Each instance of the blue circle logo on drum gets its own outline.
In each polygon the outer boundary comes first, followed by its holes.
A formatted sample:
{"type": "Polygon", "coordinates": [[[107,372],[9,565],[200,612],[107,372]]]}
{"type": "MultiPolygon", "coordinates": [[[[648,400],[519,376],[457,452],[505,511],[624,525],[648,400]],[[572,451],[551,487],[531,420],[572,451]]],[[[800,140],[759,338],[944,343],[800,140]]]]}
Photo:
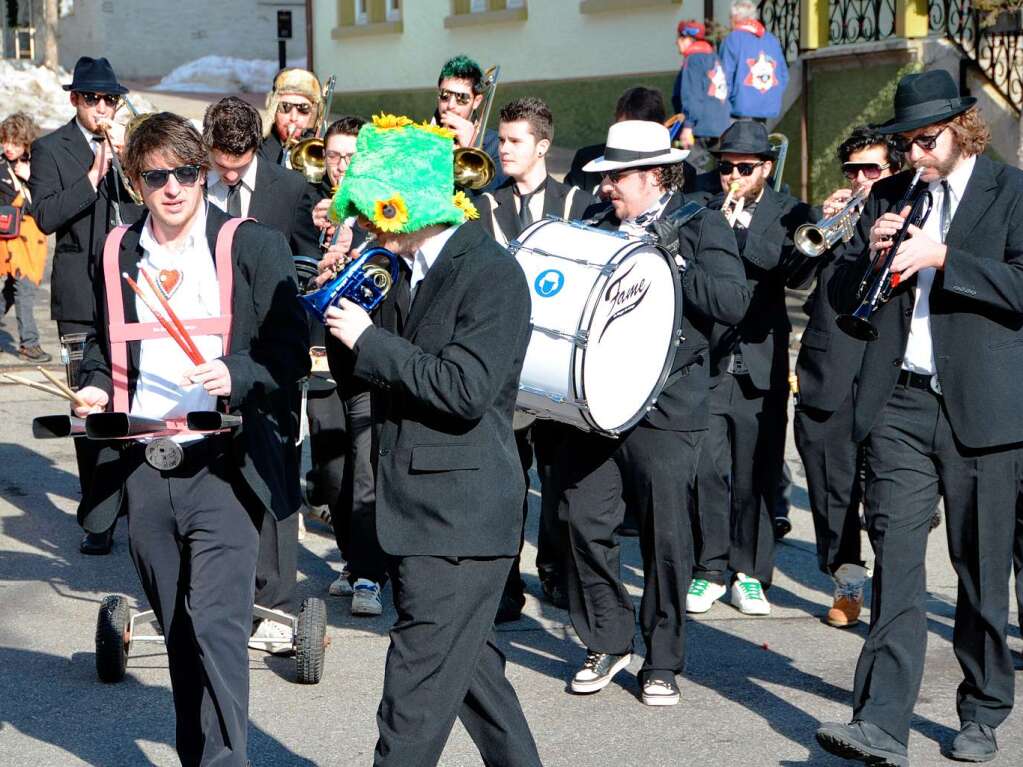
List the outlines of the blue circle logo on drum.
{"type": "Polygon", "coordinates": [[[549,269],[540,273],[536,278],[534,282],[534,289],[537,294],[542,297],[552,297],[561,291],[564,285],[565,278],[563,273],[555,269],[549,269]]]}

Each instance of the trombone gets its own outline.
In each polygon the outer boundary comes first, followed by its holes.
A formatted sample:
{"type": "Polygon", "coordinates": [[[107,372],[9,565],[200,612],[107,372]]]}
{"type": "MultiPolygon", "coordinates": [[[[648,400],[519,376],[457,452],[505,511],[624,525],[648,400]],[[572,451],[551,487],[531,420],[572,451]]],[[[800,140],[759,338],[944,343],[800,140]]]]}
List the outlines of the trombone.
{"type": "Polygon", "coordinates": [[[325,137],[327,126],[327,117],[335,88],[336,76],[332,74],[328,80],[323,92],[323,107],[321,117],[314,136],[304,139],[298,140],[285,150],[286,155],[292,169],[301,172],[310,183],[317,184],[321,182],[325,172],[325,137]]]}
{"type": "MultiPolygon", "coordinates": [[[[112,121],[104,121],[104,123],[98,126],[106,138],[111,154],[111,163],[118,177],[134,203],[140,205],[144,202],[141,195],[133,186],[124,171],[118,154],[115,150],[110,133],[110,125],[112,121]]],[[[124,143],[126,144],[133,131],[153,113],[140,113],[126,96],[121,100],[131,114],[130,119],[126,122],[124,130],[124,143]]],[[[114,190],[119,202],[119,193],[114,190]]],[[[120,219],[120,210],[116,213],[120,219]]],[[[118,220],[119,224],[124,222],[118,220]]]]}
{"type": "Polygon", "coordinates": [[[468,147],[459,147],[454,150],[454,177],[455,185],[464,189],[477,190],[484,188],[492,181],[496,174],[496,167],[494,161],[482,148],[487,123],[493,103],[501,66],[496,65],[487,69],[484,75],[483,84],[486,94],[481,109],[481,117],[468,147]]]}
{"type": "Polygon", "coordinates": [[[900,281],[899,275],[892,273],[892,265],[899,249],[908,236],[911,226],[922,227],[932,209],[932,194],[919,182],[924,169],[917,170],[906,194],[894,210],[899,212],[909,204],[910,210],[902,226],[894,237],[890,246],[878,252],[868,265],[860,284],[857,295],[862,301],[852,313],[839,315],[835,322],[841,330],[856,339],[869,342],[878,339],[878,331],[870,321],[873,312],[882,304],[887,302],[900,281]]]}

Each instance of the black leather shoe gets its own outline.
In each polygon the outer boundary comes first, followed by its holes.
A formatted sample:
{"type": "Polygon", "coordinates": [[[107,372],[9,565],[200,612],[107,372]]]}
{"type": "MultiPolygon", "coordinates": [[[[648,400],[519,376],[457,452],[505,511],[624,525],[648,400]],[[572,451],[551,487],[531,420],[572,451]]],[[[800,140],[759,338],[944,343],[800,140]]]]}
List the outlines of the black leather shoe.
{"type": "Polygon", "coordinates": [[[793,529],[790,520],[786,517],[780,516],[773,518],[773,533],[776,541],[780,541],[793,529]]]}
{"type": "Polygon", "coordinates": [[[114,531],[113,528],[101,533],[96,533],[88,532],[82,539],[79,547],[81,554],[92,555],[108,555],[111,549],[114,531]]]}
{"type": "Polygon", "coordinates": [[[568,610],[568,597],[563,577],[555,573],[545,573],[541,572],[539,576],[544,597],[550,604],[561,609],[568,610]]]}
{"type": "Polygon", "coordinates": [[[843,758],[864,762],[875,767],[910,767],[906,747],[871,722],[857,720],[849,724],[831,723],[824,723],[817,730],[816,737],[820,745],[828,752],[843,758]]]}
{"type": "Polygon", "coordinates": [[[521,616],[525,601],[524,595],[511,595],[505,592],[501,598],[497,614],[495,619],[495,623],[504,623],[517,621],[521,616]]]}
{"type": "Polygon", "coordinates": [[[947,755],[951,759],[967,762],[986,762],[992,760],[996,756],[998,749],[995,737],[995,730],[989,726],[973,721],[963,723],[960,731],[953,741],[947,755]]]}

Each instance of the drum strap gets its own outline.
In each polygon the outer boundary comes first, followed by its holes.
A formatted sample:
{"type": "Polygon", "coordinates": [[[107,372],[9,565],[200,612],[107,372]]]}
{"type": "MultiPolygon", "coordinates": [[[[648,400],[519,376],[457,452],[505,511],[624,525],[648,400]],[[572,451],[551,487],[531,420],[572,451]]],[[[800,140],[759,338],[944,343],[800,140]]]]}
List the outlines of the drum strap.
{"type": "Polygon", "coordinates": [[[674,226],[680,227],[687,223],[706,207],[694,201],[689,201],[665,219],[674,226]]]}

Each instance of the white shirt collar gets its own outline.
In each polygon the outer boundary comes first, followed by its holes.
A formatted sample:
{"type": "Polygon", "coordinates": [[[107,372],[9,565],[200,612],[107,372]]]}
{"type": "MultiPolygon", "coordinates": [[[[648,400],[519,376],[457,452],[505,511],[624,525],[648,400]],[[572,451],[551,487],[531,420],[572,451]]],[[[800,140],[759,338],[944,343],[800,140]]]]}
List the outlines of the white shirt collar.
{"type": "Polygon", "coordinates": [[[153,215],[148,215],[140,235],[139,244],[148,254],[166,254],[172,256],[182,253],[186,254],[198,245],[205,242],[206,222],[207,217],[205,200],[199,208],[180,251],[168,248],[157,241],[153,227],[153,215]]]}
{"type": "Polygon", "coordinates": [[[410,280],[411,289],[414,290],[439,257],[444,247],[460,226],[450,226],[426,239],[414,255],[411,261],[412,274],[410,280]]]}
{"type": "MultiPolygon", "coordinates": [[[[241,177],[240,181],[245,188],[250,192],[254,191],[256,180],[258,157],[254,155],[245,172],[241,177]]],[[[207,180],[208,188],[212,188],[219,184],[226,189],[228,185],[224,183],[216,170],[211,168],[207,174],[208,182],[207,180]]]]}
{"type": "Polygon", "coordinates": [[[76,116],[75,122],[91,151],[96,152],[97,145],[93,140],[94,138],[98,138],[99,136],[86,129],[80,120],[76,116]]]}

